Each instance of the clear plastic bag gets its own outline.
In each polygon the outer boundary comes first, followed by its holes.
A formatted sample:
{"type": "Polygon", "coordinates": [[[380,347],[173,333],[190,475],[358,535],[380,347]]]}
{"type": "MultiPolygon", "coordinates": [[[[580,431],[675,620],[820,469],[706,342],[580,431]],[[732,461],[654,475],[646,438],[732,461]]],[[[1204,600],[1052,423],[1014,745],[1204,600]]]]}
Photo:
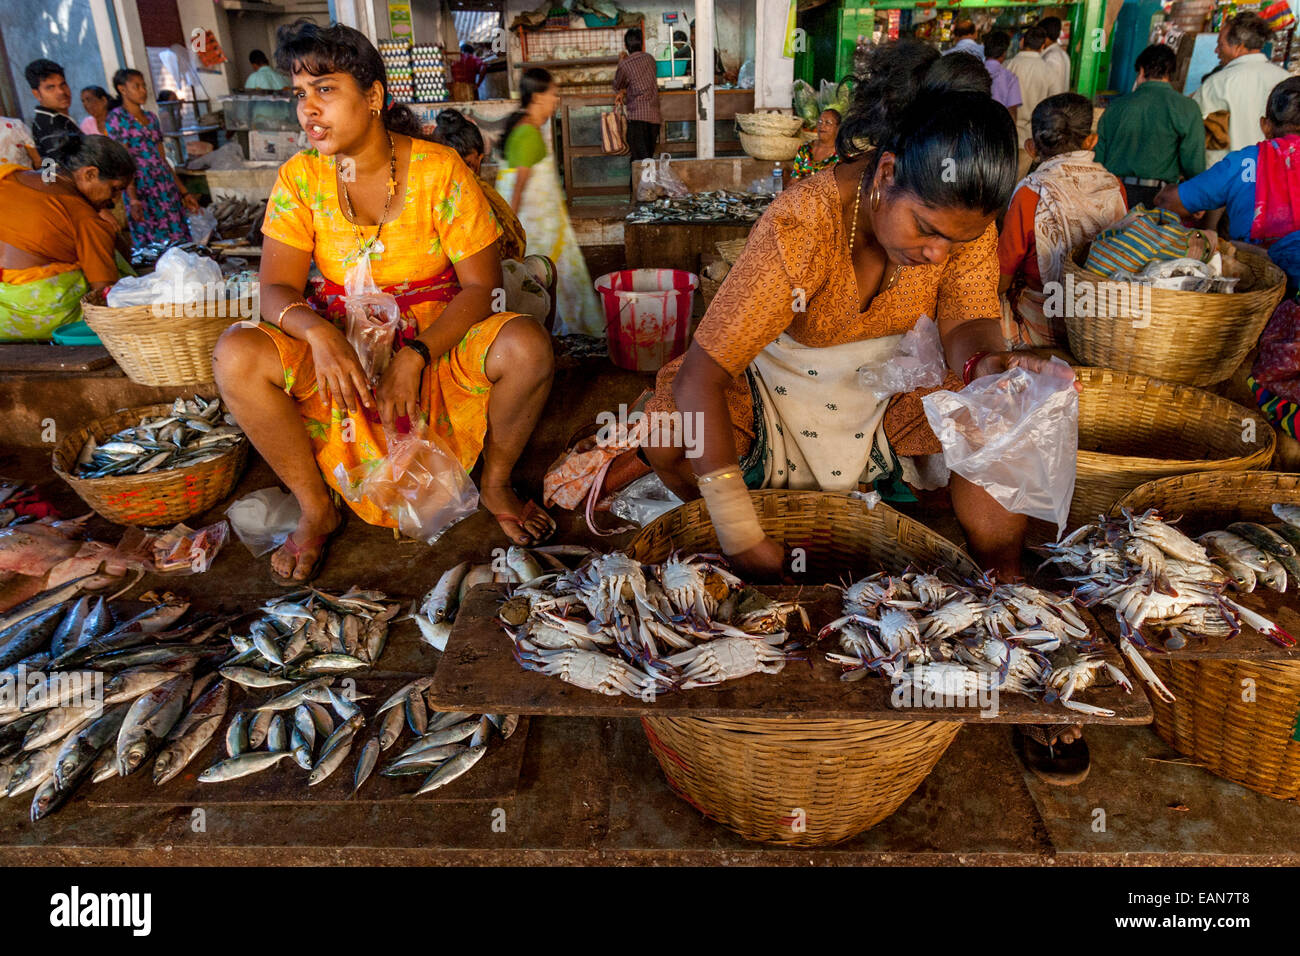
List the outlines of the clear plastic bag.
{"type": "Polygon", "coordinates": [[[671,168],[671,155],[663,152],[657,160],[647,160],[642,165],[641,175],[637,185],[636,198],[637,202],[646,202],[664,198],[682,198],[689,195],[689,190],[684,183],[671,168]]]}
{"type": "Polygon", "coordinates": [[[1059,535],[1064,529],[1075,485],[1078,441],[1078,399],[1070,366],[1053,357],[1047,371],[1036,374],[1020,368],[978,379],[958,393],[944,390],[922,397],[926,418],[942,445],[945,463],[953,471],[980,486],[1007,510],[1056,523],[1059,535]]]}
{"type": "Polygon", "coordinates": [[[295,497],[277,488],[265,488],[238,499],[227,508],[226,515],[237,537],[255,557],[259,557],[284,544],[296,528],[301,516],[301,510],[295,497]]]}
{"type": "Polygon", "coordinates": [[[214,259],[187,251],[179,247],[173,247],[166,250],[158,259],[153,272],[145,276],[125,276],[109,288],[106,298],[107,307],[114,308],[143,305],[178,304],[207,301],[219,293],[224,294],[224,281],[219,264],[214,259]]]}
{"type": "Polygon", "coordinates": [[[207,209],[202,209],[198,212],[188,214],[187,219],[189,231],[193,242],[199,245],[206,245],[218,228],[218,219],[207,209]]]}
{"type": "Polygon", "coordinates": [[[864,366],[858,370],[859,383],[874,395],[878,402],[894,396],[921,388],[936,388],[943,384],[946,372],[946,363],[937,327],[928,316],[922,315],[913,328],[903,336],[896,354],[882,365],[864,366]]]}
{"type": "Polygon", "coordinates": [[[229,537],[229,525],[223,520],[195,531],[182,523],[152,539],[153,569],[160,573],[205,573],[229,537]]]}
{"type": "Polygon", "coordinates": [[[658,475],[652,472],[630,483],[616,494],[609,509],[618,517],[642,526],[681,505],[682,501],[666,488],[658,475]]]}
{"type": "Polygon", "coordinates": [[[402,325],[402,320],[397,300],[392,296],[382,292],[373,282],[368,254],[362,254],[348,270],[345,279],[346,338],[353,347],[371,384],[377,384],[392,358],[395,339],[402,325]]]}
{"type": "Polygon", "coordinates": [[[752,58],[744,61],[738,72],[736,87],[742,89],[753,89],[755,86],[755,63],[752,58]]]}
{"type": "Polygon", "coordinates": [[[335,472],[344,495],[352,501],[367,499],[387,513],[402,534],[432,545],[449,527],[478,510],[479,494],[469,475],[436,435],[422,429],[414,433],[389,436],[387,453],[377,464],[367,463],[346,472],[340,463],[335,472]]]}

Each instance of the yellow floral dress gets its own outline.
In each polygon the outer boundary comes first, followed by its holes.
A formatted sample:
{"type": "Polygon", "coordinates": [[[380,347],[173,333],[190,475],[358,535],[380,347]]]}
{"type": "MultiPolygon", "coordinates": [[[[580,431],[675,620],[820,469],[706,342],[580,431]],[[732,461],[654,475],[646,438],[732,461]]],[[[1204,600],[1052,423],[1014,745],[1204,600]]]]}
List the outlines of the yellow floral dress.
{"type": "MultiPolygon", "coordinates": [[[[473,175],[453,149],[415,139],[412,145],[406,188],[400,210],[383,228],[380,247],[369,253],[374,284],[397,298],[405,324],[397,348],[432,326],[459,289],[453,266],[495,243],[502,233],[473,175]]],[[[313,307],[343,329],[343,280],[359,248],[354,227],[342,214],[333,159],[309,148],[283,164],[267,206],[263,235],[312,254],[322,278],[314,282],[308,298],[313,307]]],[[[263,321],[259,327],[274,341],[283,367],[284,390],[297,401],[325,481],[342,493],[347,473],[377,466],[388,448],[383,428],[374,413],[349,414],[346,408],[326,400],[318,391],[310,345],[263,321]]],[[[483,447],[490,382],[485,371],[486,356],[498,332],[516,313],[497,313],[472,326],[454,349],[439,357],[425,370],[421,393],[424,418],[466,470],[471,470],[483,447]]],[[[396,522],[372,501],[350,501],[351,508],[368,523],[394,527],[396,522]]],[[[374,238],[377,227],[360,227],[364,239],[374,238]]]]}

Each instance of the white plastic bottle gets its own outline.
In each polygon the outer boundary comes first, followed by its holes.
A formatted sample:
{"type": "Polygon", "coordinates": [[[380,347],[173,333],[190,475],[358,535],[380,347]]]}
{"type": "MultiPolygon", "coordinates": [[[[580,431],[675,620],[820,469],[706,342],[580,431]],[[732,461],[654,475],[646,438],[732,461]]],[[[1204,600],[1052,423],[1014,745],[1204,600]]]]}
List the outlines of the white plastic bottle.
{"type": "Polygon", "coordinates": [[[773,194],[778,195],[783,192],[783,179],[781,163],[777,161],[773,169],[772,178],[773,194]]]}

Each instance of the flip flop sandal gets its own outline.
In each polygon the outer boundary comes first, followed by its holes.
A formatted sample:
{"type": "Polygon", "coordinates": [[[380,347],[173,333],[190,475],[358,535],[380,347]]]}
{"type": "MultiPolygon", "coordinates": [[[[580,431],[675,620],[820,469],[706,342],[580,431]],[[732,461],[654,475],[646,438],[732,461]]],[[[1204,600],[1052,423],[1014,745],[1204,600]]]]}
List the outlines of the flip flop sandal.
{"type": "Polygon", "coordinates": [[[286,550],[295,560],[295,568],[297,563],[297,557],[304,551],[317,549],[317,557],[310,567],[306,578],[283,577],[271,569],[272,580],[281,587],[301,587],[313,581],[318,577],[327,557],[332,541],[344,528],[346,520],[341,518],[339,525],[330,533],[313,538],[310,542],[301,545],[296,542],[291,534],[279,550],[286,550]]]}
{"type": "Polygon", "coordinates": [[[542,543],[550,538],[554,533],[557,527],[556,522],[530,499],[523,510],[523,517],[508,512],[492,513],[492,517],[500,523],[506,521],[513,523],[526,535],[534,539],[528,543],[519,547],[531,547],[542,543]],[[540,513],[546,516],[550,524],[549,530],[538,536],[534,536],[524,527],[523,520],[535,513],[540,513]]]}
{"type": "Polygon", "coordinates": [[[1056,735],[1046,728],[1028,726],[1016,728],[1019,750],[1026,767],[1040,779],[1049,784],[1057,786],[1068,786],[1080,784],[1088,776],[1090,769],[1090,752],[1085,740],[1081,737],[1072,743],[1064,744],[1055,739],[1056,735]]]}

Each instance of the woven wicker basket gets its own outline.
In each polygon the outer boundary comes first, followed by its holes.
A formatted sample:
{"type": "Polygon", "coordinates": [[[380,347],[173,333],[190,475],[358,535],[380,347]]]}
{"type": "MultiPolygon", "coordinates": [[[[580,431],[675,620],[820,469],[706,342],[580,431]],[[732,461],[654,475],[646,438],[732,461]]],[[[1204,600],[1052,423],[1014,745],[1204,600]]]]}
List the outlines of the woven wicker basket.
{"type": "Polygon", "coordinates": [[[65,436],[52,453],[52,467],[92,509],[105,518],[118,524],[148,526],[172,525],[208,510],[230,495],[242,474],[248,455],[248,443],[246,439],[218,458],[196,465],[138,475],[80,478],[74,476],[75,462],[86,442],[92,435],[100,442],[123,428],[138,424],[143,417],[169,414],[171,404],[156,404],[122,411],[94,422],[65,436]]]}
{"type": "MultiPolygon", "coordinates": [[[[936,721],[679,718],[643,718],[648,739],[671,787],[702,813],[750,840],[784,845],[821,846],[852,838],[893,813],[925,778],[953,740],[961,723],[936,721]]],[[[884,567],[899,572],[912,562],[929,566],[945,565],[969,574],[976,570],[969,557],[950,542],[883,504],[873,509],[846,494],[770,490],[750,493],[764,530],[782,545],[806,549],[810,581],[832,581],[884,567]]],[[[643,562],[661,561],[674,550],[715,552],[719,545],[702,500],[683,505],[644,527],[627,551],[643,562]]]]}
{"type": "Polygon", "coordinates": [[[729,264],[733,265],[738,259],[743,251],[748,240],[748,237],[719,241],[715,243],[715,247],[719,255],[729,264]]]}
{"type": "Polygon", "coordinates": [[[1079,404],[1079,444],[1077,478],[1069,519],[1070,527],[1094,520],[1130,490],[1147,481],[1198,471],[1240,472],[1268,467],[1277,441],[1269,422],[1256,410],[1245,408],[1206,391],[1106,369],[1075,368],[1083,388],[1079,404]]]}
{"type": "MultiPolygon", "coordinates": [[[[1169,660],[1157,654],[1147,658],[1177,699],[1171,705],[1151,695],[1155,732],[1177,751],[1192,757],[1212,772],[1258,792],[1281,799],[1300,798],[1300,684],[1300,661],[1198,660],[1169,660]],[[1254,700],[1243,700],[1243,680],[1253,680],[1254,700]]],[[[1300,504],[1300,474],[1203,472],[1150,482],[1133,490],[1116,505],[1139,511],[1154,507],[1168,518],[1183,517],[1179,527],[1195,535],[1240,520],[1273,522],[1270,506],[1275,502],[1300,504]]]]}
{"type": "Polygon", "coordinates": [[[229,325],[252,313],[250,300],[233,300],[224,304],[208,303],[204,315],[155,315],[151,305],[116,308],[106,307],[102,290],[84,297],[81,304],[85,320],[130,380],[143,385],[167,387],[190,386],[213,382],[212,359],[217,340],[229,325]]]}
{"type": "Polygon", "coordinates": [[[788,161],[794,159],[803,143],[798,136],[757,135],[740,132],[739,137],[742,148],[747,154],[756,159],[768,161],[788,161]]]}
{"type": "Polygon", "coordinates": [[[1082,268],[1089,246],[1078,246],[1066,260],[1064,281],[1073,283],[1073,297],[1067,284],[1065,298],[1077,301],[1081,290],[1092,293],[1096,309],[1067,308],[1064,320],[1071,350],[1080,364],[1135,372],[1173,382],[1198,386],[1212,385],[1229,378],[1253,348],[1285,290],[1286,275],[1255,247],[1235,242],[1238,260],[1251,271],[1232,294],[1212,294],[1150,289],[1112,281],[1082,268]],[[1101,315],[1077,316],[1076,311],[1096,311],[1101,315]],[[1118,306],[1113,302],[1111,291],[1121,291],[1118,306]]]}
{"type": "Polygon", "coordinates": [[[741,133],[756,136],[795,137],[803,128],[803,118],[789,114],[772,112],[737,114],[735,119],[741,133]]]}

